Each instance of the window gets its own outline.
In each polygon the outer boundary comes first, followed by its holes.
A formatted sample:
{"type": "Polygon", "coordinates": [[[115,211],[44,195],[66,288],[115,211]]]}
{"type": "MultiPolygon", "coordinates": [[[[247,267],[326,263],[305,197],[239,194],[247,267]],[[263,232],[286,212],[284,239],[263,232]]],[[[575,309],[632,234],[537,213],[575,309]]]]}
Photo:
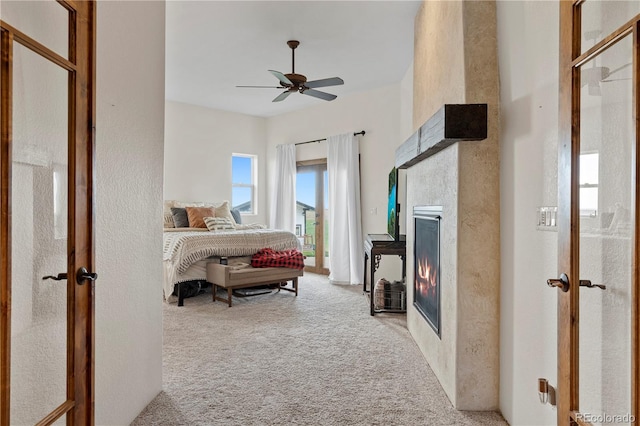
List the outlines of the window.
{"type": "Polygon", "coordinates": [[[580,155],[579,171],[580,203],[580,216],[586,216],[593,217],[597,216],[598,210],[598,189],[599,175],[598,171],[599,161],[599,154],[597,153],[586,153],[580,155]]]}
{"type": "Polygon", "coordinates": [[[256,194],[257,180],[257,159],[256,155],[238,154],[233,153],[232,158],[232,208],[238,209],[243,214],[257,214],[256,194]]]}

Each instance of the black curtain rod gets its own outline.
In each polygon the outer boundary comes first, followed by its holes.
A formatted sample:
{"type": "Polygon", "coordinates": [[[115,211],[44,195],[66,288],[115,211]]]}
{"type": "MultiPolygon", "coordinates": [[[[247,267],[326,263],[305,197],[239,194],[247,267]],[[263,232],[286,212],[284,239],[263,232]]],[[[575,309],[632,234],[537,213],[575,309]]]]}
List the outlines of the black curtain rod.
{"type": "MultiPolygon", "coordinates": [[[[304,144],[313,143],[317,142],[326,141],[326,138],[322,138],[324,139],[321,139],[303,142],[293,144],[295,145],[300,145],[304,144]]],[[[363,130],[364,131],[356,132],[355,131],[354,136],[361,135],[365,135],[366,132],[363,130]]]]}

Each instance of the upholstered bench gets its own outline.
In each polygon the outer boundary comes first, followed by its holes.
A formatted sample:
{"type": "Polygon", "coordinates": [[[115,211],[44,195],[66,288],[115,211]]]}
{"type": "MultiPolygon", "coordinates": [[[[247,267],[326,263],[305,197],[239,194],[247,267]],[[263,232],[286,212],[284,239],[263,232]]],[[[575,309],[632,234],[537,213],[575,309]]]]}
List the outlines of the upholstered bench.
{"type": "Polygon", "coordinates": [[[298,277],[303,276],[303,271],[295,269],[278,267],[256,268],[248,266],[243,266],[225,265],[213,262],[209,262],[206,267],[207,271],[206,275],[207,279],[212,285],[212,297],[213,301],[217,301],[227,302],[230,308],[232,305],[232,295],[233,289],[237,289],[272,284],[279,284],[278,289],[286,290],[298,294],[298,277]],[[227,288],[227,299],[223,298],[217,295],[216,288],[218,287],[227,288]],[[282,283],[286,283],[292,280],[292,289],[282,285],[282,283]]]}

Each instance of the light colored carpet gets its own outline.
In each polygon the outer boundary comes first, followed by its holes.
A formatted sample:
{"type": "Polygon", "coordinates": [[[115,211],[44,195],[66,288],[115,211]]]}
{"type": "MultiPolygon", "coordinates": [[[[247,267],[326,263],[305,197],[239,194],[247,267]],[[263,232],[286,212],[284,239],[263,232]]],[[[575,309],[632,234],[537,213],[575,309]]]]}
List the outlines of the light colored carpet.
{"type": "Polygon", "coordinates": [[[323,275],[306,274],[301,278],[299,296],[284,291],[245,298],[235,298],[231,308],[220,302],[212,303],[210,292],[184,301],[186,306],[164,305],[163,390],[135,420],[132,425],[466,425],[507,425],[500,414],[491,412],[461,412],[454,409],[406,328],[406,315],[386,313],[370,317],[368,299],[358,286],[332,286],[323,275]]]}

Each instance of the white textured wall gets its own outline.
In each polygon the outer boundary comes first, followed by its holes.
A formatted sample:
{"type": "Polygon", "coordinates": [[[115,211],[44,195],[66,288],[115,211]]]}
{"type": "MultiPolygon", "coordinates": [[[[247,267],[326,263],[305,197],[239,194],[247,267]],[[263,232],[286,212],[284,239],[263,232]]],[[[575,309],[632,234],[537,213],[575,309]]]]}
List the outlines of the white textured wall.
{"type": "Polygon", "coordinates": [[[414,133],[413,120],[413,94],[414,88],[413,84],[414,66],[413,62],[412,62],[400,83],[400,93],[401,97],[400,106],[400,130],[401,134],[400,141],[402,142],[409,138],[414,133]]]}
{"type": "Polygon", "coordinates": [[[536,231],[536,207],[557,205],[557,156],[559,9],[557,2],[545,1],[497,1],[499,61],[501,82],[501,259],[501,337],[500,408],[506,420],[513,425],[556,425],[556,410],[549,405],[541,405],[537,396],[537,377],[546,377],[552,385],[556,385],[556,291],[547,287],[546,279],[557,276],[557,232],[536,231]]]}
{"type": "MultiPolygon", "coordinates": [[[[378,89],[340,97],[331,102],[318,102],[317,106],[269,118],[267,128],[268,151],[267,155],[267,173],[271,178],[275,165],[275,145],[286,144],[318,139],[337,134],[365,130],[366,136],[360,136],[361,206],[364,233],[385,233],[387,228],[386,223],[388,188],[388,175],[395,163],[395,150],[400,141],[400,85],[396,84],[378,89]]],[[[397,256],[384,256],[376,275],[376,279],[384,277],[390,280],[399,280],[401,276],[401,262],[397,256]]],[[[297,146],[297,160],[326,158],[326,143],[315,143],[297,146]]],[[[268,182],[270,188],[273,183],[270,178],[268,182]]]]}
{"type": "Polygon", "coordinates": [[[257,155],[258,163],[258,179],[257,214],[243,216],[243,222],[267,223],[266,186],[266,119],[252,116],[218,110],[178,102],[166,101],[165,133],[164,198],[188,201],[207,201],[216,202],[226,200],[231,201],[231,154],[236,153],[257,155]]]}
{"type": "MultiPolygon", "coordinates": [[[[415,240],[411,216],[413,207],[420,205],[442,205],[441,238],[441,339],[437,336],[413,306],[413,287],[408,288],[409,308],[407,314],[408,328],[456,409],[465,410],[492,410],[498,408],[499,362],[499,243],[499,155],[499,118],[495,3],[491,1],[447,2],[430,2],[426,1],[417,14],[415,28],[413,127],[417,129],[445,104],[488,103],[488,137],[480,142],[463,142],[450,147],[407,169],[407,252],[412,254],[415,240]]],[[[411,256],[408,265],[408,283],[414,283],[414,263],[411,256]]]]}
{"type": "Polygon", "coordinates": [[[96,387],[95,420],[98,425],[128,425],[146,405],[162,390],[162,236],[161,232],[164,111],[164,40],[165,6],[163,2],[147,1],[98,2],[97,43],[96,197],[96,266],[99,279],[96,284],[96,387]]]}
{"type": "Polygon", "coordinates": [[[457,194],[459,145],[455,144],[433,156],[431,161],[422,161],[407,170],[407,200],[408,208],[405,213],[407,225],[407,242],[409,255],[407,259],[407,326],[418,346],[424,354],[427,361],[454,406],[458,407],[458,396],[457,371],[460,366],[457,357],[458,324],[459,320],[456,314],[458,310],[458,236],[457,229],[459,214],[457,194]],[[413,255],[415,225],[412,217],[413,206],[437,205],[443,208],[440,232],[440,338],[434,332],[423,317],[413,306],[414,296],[413,285],[415,277],[415,264],[413,255]]]}

